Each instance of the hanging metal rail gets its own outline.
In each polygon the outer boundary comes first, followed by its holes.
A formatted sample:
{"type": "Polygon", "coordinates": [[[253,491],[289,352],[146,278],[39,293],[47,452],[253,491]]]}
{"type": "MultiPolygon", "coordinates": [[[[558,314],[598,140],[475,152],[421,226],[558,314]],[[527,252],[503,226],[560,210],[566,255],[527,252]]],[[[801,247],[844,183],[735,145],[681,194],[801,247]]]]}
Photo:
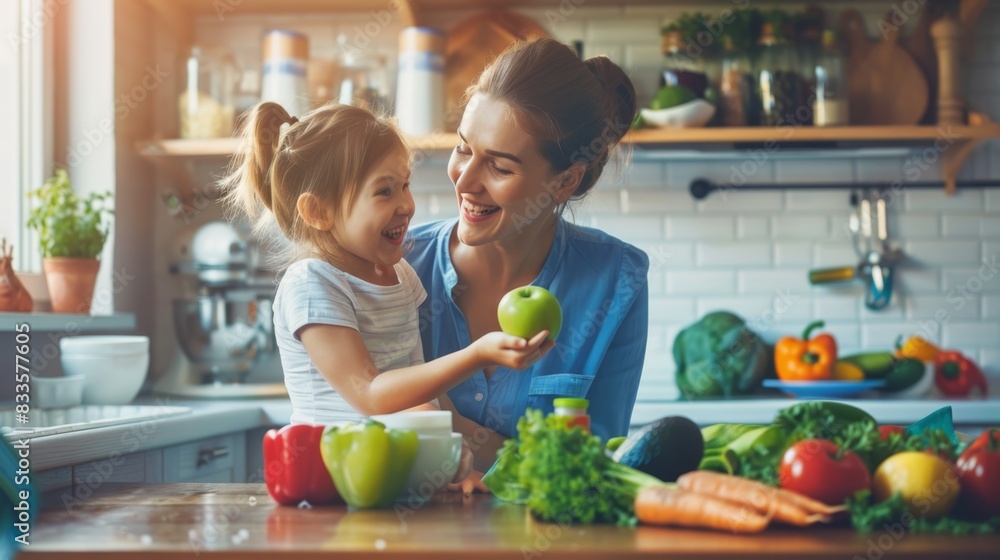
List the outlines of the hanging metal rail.
{"type": "MultiPolygon", "coordinates": [[[[728,192],[785,189],[817,189],[859,190],[890,191],[894,189],[933,188],[944,189],[945,185],[944,181],[916,182],[881,181],[871,182],[790,183],[748,184],[737,186],[719,183],[703,178],[697,178],[690,181],[689,192],[694,199],[700,200],[717,191],[724,191],[728,192]]],[[[960,188],[1000,188],[1000,179],[990,179],[988,180],[976,180],[958,181],[956,186],[960,188]]]]}

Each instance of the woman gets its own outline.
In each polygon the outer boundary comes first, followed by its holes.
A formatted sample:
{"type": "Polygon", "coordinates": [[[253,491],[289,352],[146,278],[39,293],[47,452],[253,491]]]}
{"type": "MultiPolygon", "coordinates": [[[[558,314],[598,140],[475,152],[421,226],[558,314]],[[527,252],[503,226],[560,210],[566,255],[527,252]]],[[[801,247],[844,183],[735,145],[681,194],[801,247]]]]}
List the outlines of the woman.
{"type": "Polygon", "coordinates": [[[551,411],[553,397],[588,397],[593,433],[605,438],[627,433],[643,362],[648,328],[647,256],[640,250],[597,230],[575,226],[560,217],[568,202],[584,198],[600,178],[610,151],[627,131],[636,111],[635,88],[623,71],[604,56],[581,61],[571,49],[551,39],[512,45],[489,66],[467,93],[468,101],[458,132],[461,139],[447,164],[460,209],[460,218],[413,227],[408,258],[429,294],[419,313],[424,355],[428,360],[454,351],[498,327],[497,308],[501,297],[516,287],[532,284],[551,290],[562,303],[563,323],[554,348],[525,372],[499,367],[486,369],[451,390],[441,406],[455,411],[455,428],[463,433],[474,452],[477,471],[488,470],[504,440],[516,434],[516,423],[528,407],[551,411]]]}

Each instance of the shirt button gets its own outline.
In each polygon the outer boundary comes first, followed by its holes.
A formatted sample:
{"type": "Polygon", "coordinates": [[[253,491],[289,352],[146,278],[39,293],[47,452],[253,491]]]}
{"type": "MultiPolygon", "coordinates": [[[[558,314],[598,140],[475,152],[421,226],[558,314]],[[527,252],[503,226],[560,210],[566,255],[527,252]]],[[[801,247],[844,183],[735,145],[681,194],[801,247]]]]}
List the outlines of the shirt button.
{"type": "Polygon", "coordinates": [[[475,401],[479,402],[483,400],[484,396],[485,395],[481,392],[477,392],[474,397],[475,401]]]}

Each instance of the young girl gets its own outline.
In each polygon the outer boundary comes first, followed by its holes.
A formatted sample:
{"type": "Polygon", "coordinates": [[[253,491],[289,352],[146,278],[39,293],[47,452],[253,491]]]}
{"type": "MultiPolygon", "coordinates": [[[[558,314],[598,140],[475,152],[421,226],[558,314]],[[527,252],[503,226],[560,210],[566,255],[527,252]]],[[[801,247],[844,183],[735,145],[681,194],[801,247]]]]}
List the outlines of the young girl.
{"type": "Polygon", "coordinates": [[[243,127],[244,149],[235,156],[232,173],[222,181],[231,201],[238,202],[262,233],[274,221],[293,246],[290,262],[278,287],[273,305],[276,337],[286,385],[293,407],[291,423],[323,424],[429,405],[436,397],[487,366],[500,365],[523,370],[551,349],[545,330],[530,341],[497,332],[489,333],[453,353],[425,364],[418,329],[418,308],[427,295],[412,268],[402,258],[402,246],[415,206],[409,187],[409,152],[396,128],[364,109],[341,105],[326,105],[297,120],[276,103],[264,102],[252,109],[243,127]]]}

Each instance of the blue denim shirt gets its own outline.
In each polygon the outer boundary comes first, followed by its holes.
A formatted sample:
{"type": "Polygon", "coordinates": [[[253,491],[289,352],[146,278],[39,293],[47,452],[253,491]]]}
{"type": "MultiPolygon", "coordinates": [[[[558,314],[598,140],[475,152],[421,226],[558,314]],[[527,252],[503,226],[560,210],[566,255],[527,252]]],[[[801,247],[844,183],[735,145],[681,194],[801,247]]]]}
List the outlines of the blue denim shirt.
{"type": "MultiPolygon", "coordinates": [[[[482,370],[447,393],[460,414],[508,437],[516,435],[516,423],[528,407],[551,412],[553,397],[589,398],[592,432],[606,439],[627,433],[644,360],[648,326],[648,258],[641,250],[598,230],[574,225],[560,218],[551,249],[534,284],[547,288],[560,300],[564,319],[554,347],[546,356],[522,372],[499,366],[488,381],[482,370]]],[[[467,322],[451,295],[460,288],[449,250],[449,239],[457,223],[457,218],[412,227],[406,258],[417,273],[429,295],[420,308],[420,328],[425,360],[429,361],[468,346],[471,341],[467,322]]]]}

